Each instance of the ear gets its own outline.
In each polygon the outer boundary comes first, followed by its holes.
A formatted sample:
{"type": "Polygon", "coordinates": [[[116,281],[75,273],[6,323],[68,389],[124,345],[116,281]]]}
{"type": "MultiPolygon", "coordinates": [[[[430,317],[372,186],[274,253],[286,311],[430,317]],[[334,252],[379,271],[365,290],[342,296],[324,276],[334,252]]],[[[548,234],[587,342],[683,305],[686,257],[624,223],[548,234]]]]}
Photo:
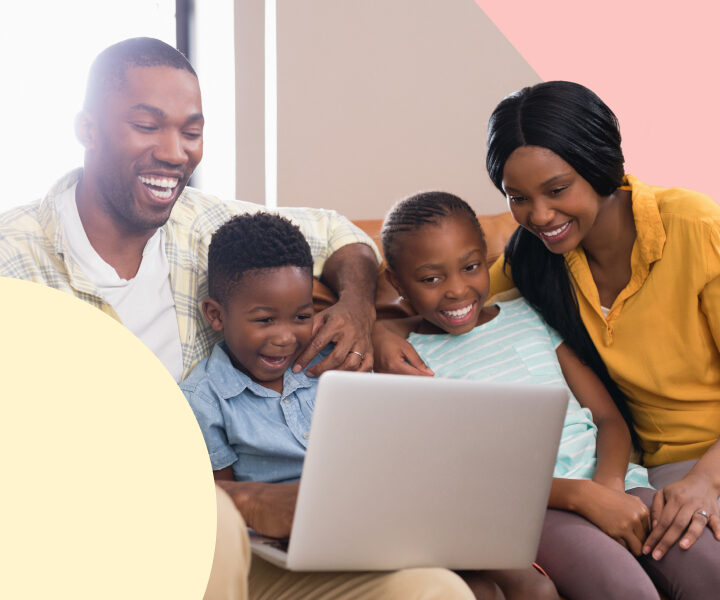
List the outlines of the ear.
{"type": "Polygon", "coordinates": [[[386,268],[385,275],[388,280],[401,297],[406,296],[398,278],[396,274],[390,268],[386,268]]]}
{"type": "Polygon", "coordinates": [[[77,138],[86,150],[92,149],[97,144],[97,124],[96,117],[84,109],[75,117],[75,133],[77,138]]]}
{"type": "Polygon", "coordinates": [[[208,297],[202,303],[202,311],[206,320],[212,328],[214,330],[218,332],[222,332],[224,328],[224,322],[225,312],[223,306],[212,298],[208,297]]]}

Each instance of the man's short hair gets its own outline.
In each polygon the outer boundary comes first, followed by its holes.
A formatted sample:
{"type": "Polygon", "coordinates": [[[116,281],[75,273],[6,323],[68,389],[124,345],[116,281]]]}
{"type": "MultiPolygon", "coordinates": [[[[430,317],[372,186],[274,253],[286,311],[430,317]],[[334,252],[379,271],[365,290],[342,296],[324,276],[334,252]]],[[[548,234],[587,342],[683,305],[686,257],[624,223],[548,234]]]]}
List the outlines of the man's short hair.
{"type": "Polygon", "coordinates": [[[126,81],[126,72],[129,67],[143,67],[166,66],[186,70],[197,78],[197,74],[185,56],[175,48],[158,39],[145,37],[137,37],[122,41],[108,47],[98,55],[91,66],[89,73],[84,104],[84,110],[93,110],[101,105],[106,93],[111,90],[120,90],[126,81]]]}
{"type": "Polygon", "coordinates": [[[287,219],[276,214],[264,212],[234,216],[214,233],[208,251],[208,284],[210,297],[224,305],[247,272],[289,266],[307,269],[309,279],[312,275],[313,261],[310,246],[298,227],[287,219]]]}

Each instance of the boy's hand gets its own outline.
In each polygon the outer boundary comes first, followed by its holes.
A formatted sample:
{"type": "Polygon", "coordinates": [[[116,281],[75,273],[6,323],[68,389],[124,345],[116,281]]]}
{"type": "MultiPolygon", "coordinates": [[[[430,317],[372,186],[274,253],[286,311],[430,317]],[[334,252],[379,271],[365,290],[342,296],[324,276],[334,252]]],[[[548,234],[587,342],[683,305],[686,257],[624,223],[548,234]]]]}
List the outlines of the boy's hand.
{"type": "Polygon", "coordinates": [[[216,484],[227,492],[242,515],[248,526],[262,535],[277,538],[286,538],[290,536],[299,486],[299,482],[288,484],[278,484],[255,482],[242,482],[222,480],[217,480],[216,484]]]}
{"type": "Polygon", "coordinates": [[[328,370],[336,369],[350,371],[370,371],[373,366],[373,353],[371,336],[372,328],[375,318],[375,309],[373,304],[358,298],[344,296],[335,304],[315,315],[313,326],[313,340],[297,359],[293,371],[298,372],[305,368],[318,353],[329,343],[333,342],[335,347],[330,355],[307,371],[308,376],[316,377],[328,370]]]}

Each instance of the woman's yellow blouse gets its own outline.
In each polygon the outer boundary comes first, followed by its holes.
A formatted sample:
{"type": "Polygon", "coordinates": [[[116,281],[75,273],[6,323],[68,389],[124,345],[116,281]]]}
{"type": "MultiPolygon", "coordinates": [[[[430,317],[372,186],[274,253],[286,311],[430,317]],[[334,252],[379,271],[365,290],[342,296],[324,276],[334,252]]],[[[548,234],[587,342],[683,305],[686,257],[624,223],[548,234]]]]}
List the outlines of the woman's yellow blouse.
{"type": "MultiPolygon", "coordinates": [[[[670,189],[648,186],[628,174],[625,189],[631,189],[637,237],[631,255],[631,280],[615,300],[607,317],[603,317],[598,293],[582,248],[577,248],[564,255],[578,299],[580,313],[590,335],[613,378],[628,397],[635,428],[639,436],[645,465],[652,466],[700,457],[720,436],[720,207],[705,195],[679,188],[670,189]]],[[[491,268],[491,292],[496,293],[512,287],[512,281],[502,269],[503,256],[491,268]]]]}

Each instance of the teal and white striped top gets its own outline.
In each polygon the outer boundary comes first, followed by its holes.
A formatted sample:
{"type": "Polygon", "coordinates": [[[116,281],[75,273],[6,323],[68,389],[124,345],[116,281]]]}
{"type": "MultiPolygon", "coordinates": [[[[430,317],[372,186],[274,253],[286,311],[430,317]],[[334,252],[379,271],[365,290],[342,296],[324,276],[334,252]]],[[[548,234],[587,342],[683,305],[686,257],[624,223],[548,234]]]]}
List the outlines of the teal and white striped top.
{"type": "MultiPolygon", "coordinates": [[[[408,340],[438,377],[504,382],[566,385],[555,351],[563,339],[521,298],[507,302],[498,303],[499,313],[495,318],[462,335],[440,334],[410,334],[408,340]]],[[[564,478],[591,479],[596,466],[596,448],[597,428],[592,419],[591,410],[582,407],[571,393],[563,429],[554,476],[564,478]]],[[[646,469],[630,462],[625,481],[625,488],[650,487],[646,469]]]]}

